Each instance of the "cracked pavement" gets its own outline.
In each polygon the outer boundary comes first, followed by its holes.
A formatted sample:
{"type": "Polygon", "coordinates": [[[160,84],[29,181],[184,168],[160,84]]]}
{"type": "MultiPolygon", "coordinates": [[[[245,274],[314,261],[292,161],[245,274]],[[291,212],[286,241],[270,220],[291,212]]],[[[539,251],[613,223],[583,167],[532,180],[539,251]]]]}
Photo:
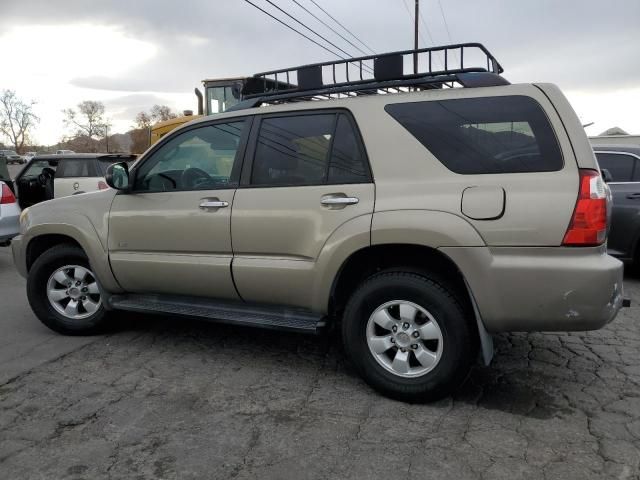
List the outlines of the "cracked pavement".
{"type": "Polygon", "coordinates": [[[512,334],[495,336],[496,353],[492,366],[475,368],[463,388],[455,396],[430,405],[410,405],[383,398],[364,384],[346,362],[336,338],[302,336],[159,317],[131,316],[122,320],[122,327],[112,334],[87,338],[66,338],[47,331],[30,312],[24,292],[24,282],[13,269],[7,249],[0,249],[0,323],[3,333],[0,354],[0,479],[166,479],[331,478],[548,479],[640,479],[640,279],[626,277],[626,293],[634,304],[605,329],[596,332],[567,334],[512,334]]]}

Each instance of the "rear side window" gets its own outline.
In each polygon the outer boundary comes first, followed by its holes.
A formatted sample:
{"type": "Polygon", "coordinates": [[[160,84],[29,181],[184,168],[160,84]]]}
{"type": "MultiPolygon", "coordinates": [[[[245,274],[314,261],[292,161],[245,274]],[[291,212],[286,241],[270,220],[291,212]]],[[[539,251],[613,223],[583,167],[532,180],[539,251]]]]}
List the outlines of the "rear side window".
{"type": "MultiPolygon", "coordinates": [[[[597,158],[600,168],[608,170],[612,177],[612,182],[629,182],[633,180],[634,167],[636,163],[636,159],[632,156],[620,153],[596,153],[597,158]]],[[[638,177],[638,173],[636,170],[636,177],[638,177]]]]}
{"type": "Polygon", "coordinates": [[[95,160],[91,158],[89,159],[64,159],[60,160],[56,173],[56,178],[70,178],[93,177],[99,176],[96,170],[95,160]]]}
{"type": "Polygon", "coordinates": [[[482,174],[559,171],[563,166],[563,158],[553,130],[543,110],[534,99],[524,96],[503,96],[498,97],[459,99],[393,104],[386,105],[385,110],[404,127],[442,163],[449,169],[460,174],[482,174]]]}
{"type": "Polygon", "coordinates": [[[257,141],[251,178],[251,184],[257,186],[294,186],[357,183],[368,182],[370,177],[360,140],[346,114],[320,113],[315,114],[269,117],[262,120],[257,141]]]}

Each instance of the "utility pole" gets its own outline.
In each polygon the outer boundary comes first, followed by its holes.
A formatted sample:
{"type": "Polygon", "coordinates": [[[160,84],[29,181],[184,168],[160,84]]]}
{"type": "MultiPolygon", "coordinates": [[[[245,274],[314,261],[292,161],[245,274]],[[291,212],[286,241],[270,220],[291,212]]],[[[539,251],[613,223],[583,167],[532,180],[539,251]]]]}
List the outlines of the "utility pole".
{"type": "MultiPolygon", "coordinates": [[[[414,48],[416,51],[419,47],[419,0],[415,0],[415,5],[414,24],[415,22],[414,31],[414,48]]],[[[414,74],[418,74],[418,54],[414,53],[413,57],[414,69],[414,74]]]]}
{"type": "Polygon", "coordinates": [[[105,130],[106,148],[106,153],[109,153],[109,140],[108,125],[105,125],[105,130]]]}

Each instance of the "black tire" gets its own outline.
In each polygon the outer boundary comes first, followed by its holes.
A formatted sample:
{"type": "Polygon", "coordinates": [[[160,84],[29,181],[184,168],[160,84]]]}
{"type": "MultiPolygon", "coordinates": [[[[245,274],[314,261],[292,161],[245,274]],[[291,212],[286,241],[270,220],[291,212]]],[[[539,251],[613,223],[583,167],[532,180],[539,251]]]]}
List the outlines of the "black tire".
{"type": "Polygon", "coordinates": [[[91,270],[88,260],[83,250],[75,246],[65,244],[53,247],[45,252],[35,261],[30,270],[27,281],[27,297],[33,311],[40,321],[52,330],[65,335],[91,335],[103,332],[107,324],[107,314],[102,303],[92,315],[80,320],[67,318],[55,310],[47,296],[47,284],[52,274],[58,269],[67,265],[77,265],[91,270]]]}
{"type": "Polygon", "coordinates": [[[348,301],[343,317],[342,326],[342,336],[346,354],[368,384],[388,397],[412,403],[433,401],[451,394],[464,382],[477,355],[478,344],[476,328],[472,322],[473,317],[469,318],[453,289],[435,281],[426,274],[419,274],[403,271],[384,271],[369,277],[355,292],[348,301]],[[367,343],[366,328],[369,318],[378,307],[393,300],[403,300],[411,302],[427,310],[435,319],[440,329],[443,341],[441,357],[433,369],[418,377],[408,378],[397,375],[384,368],[376,359],[370,350],[367,343]]]}

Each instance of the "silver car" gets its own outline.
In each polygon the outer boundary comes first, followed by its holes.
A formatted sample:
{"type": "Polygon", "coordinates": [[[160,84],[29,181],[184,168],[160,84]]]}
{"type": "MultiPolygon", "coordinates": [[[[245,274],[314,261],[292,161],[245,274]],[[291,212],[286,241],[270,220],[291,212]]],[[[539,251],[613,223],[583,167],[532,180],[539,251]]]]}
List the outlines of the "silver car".
{"type": "Polygon", "coordinates": [[[0,181],[0,246],[8,246],[11,239],[19,234],[19,218],[21,212],[16,199],[12,191],[5,182],[0,181]]]}

